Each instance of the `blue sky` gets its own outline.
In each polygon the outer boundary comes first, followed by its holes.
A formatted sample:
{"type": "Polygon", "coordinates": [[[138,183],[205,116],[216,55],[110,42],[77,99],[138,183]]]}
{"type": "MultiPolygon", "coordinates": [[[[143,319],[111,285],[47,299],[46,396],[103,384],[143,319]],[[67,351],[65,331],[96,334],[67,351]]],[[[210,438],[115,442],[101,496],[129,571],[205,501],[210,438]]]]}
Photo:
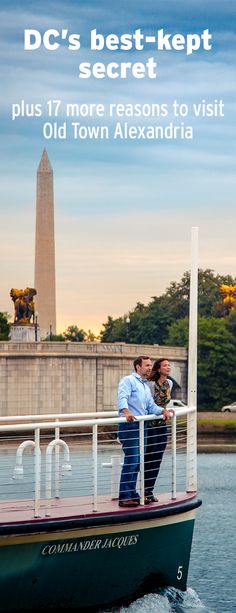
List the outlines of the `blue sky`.
{"type": "MultiPolygon", "coordinates": [[[[139,301],[148,302],[152,296],[162,293],[172,280],[179,280],[183,272],[190,268],[190,240],[191,226],[199,225],[200,245],[199,265],[220,272],[235,275],[235,63],[235,7],[232,1],[148,1],[117,1],[114,6],[108,0],[100,2],[52,2],[29,1],[2,3],[0,13],[1,33],[0,52],[1,62],[0,125],[1,129],[0,236],[1,276],[0,309],[13,313],[9,292],[12,287],[24,287],[34,284],[34,239],[36,171],[45,145],[54,171],[58,332],[72,323],[99,331],[108,314],[115,317],[128,312],[139,301]],[[41,130],[46,120],[46,102],[51,99],[60,99],[64,109],[66,103],[102,103],[107,108],[111,103],[134,104],[166,103],[170,109],[174,99],[189,106],[189,115],[181,121],[193,126],[194,140],[74,140],[69,133],[66,140],[45,140],[41,130]],[[212,51],[200,50],[187,57],[184,51],[157,51],[151,46],[142,51],[94,52],[90,50],[90,31],[94,28],[103,35],[131,33],[140,28],[146,36],[162,28],[172,34],[200,33],[208,28],[212,35],[212,51]],[[157,61],[158,75],[156,79],[79,79],[79,62],[145,61],[151,56],[157,61]],[[51,28],[81,33],[81,49],[73,53],[63,46],[53,53],[44,49],[26,52],[23,45],[23,33],[26,28],[38,29],[41,33],[51,28]],[[221,100],[224,104],[224,117],[193,118],[192,107],[203,99],[210,103],[221,100]],[[43,106],[43,116],[11,119],[12,104],[22,101],[43,106]]],[[[180,119],[169,116],[168,120],[148,118],[128,118],[129,125],[147,125],[172,121],[179,124],[180,119]]],[[[101,121],[107,124],[112,135],[115,121],[107,117],[101,121]]],[[[95,120],[78,118],[86,126],[95,120]]],[[[66,120],[62,112],[60,122],[66,120]]]]}

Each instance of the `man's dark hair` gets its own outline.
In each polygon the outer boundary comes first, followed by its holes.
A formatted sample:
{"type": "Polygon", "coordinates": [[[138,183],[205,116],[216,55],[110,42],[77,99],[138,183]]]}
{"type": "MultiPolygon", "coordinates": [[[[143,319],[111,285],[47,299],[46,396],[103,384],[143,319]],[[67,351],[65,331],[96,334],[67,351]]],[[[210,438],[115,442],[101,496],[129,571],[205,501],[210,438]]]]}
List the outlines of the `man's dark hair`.
{"type": "Polygon", "coordinates": [[[137,370],[137,365],[142,366],[142,362],[143,360],[147,360],[151,358],[150,357],[145,355],[144,355],[137,357],[134,361],[133,363],[135,371],[137,370]]]}

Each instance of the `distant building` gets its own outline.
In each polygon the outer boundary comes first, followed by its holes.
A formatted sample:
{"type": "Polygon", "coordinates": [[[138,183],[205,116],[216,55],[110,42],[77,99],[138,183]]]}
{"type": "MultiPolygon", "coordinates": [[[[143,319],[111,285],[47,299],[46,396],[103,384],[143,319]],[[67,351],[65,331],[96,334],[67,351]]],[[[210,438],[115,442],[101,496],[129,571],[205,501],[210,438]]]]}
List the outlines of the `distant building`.
{"type": "Polygon", "coordinates": [[[55,251],[54,228],[54,206],[53,183],[53,172],[46,150],[44,149],[37,173],[36,217],[35,254],[35,287],[37,291],[37,295],[35,301],[38,314],[37,319],[41,333],[41,338],[44,338],[51,333],[56,333],[56,296],[55,273],[55,251]]]}

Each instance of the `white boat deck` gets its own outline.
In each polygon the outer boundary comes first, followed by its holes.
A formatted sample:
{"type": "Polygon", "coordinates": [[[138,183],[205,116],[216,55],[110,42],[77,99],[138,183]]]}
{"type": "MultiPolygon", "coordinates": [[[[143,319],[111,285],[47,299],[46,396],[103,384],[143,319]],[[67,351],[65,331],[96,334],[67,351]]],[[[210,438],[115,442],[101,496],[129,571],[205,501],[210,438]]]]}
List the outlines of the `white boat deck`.
{"type": "MultiPolygon", "coordinates": [[[[0,527],[5,525],[49,520],[78,519],[115,514],[136,514],[153,509],[165,509],[168,516],[168,508],[182,504],[196,497],[195,431],[196,415],[194,407],[185,407],[177,411],[168,425],[168,446],[165,452],[157,482],[157,502],[136,507],[119,507],[118,501],[120,474],[123,458],[122,449],[116,438],[117,424],[125,422],[124,418],[117,417],[67,421],[55,419],[50,422],[43,421],[34,423],[0,425],[1,440],[0,499],[0,527]],[[71,439],[71,428],[75,434],[71,439]],[[190,427],[187,429],[187,419],[190,427]]],[[[144,502],[144,422],[150,420],[152,416],[139,417],[140,427],[140,471],[136,488],[144,502]]]]}
{"type": "Polygon", "coordinates": [[[134,508],[128,507],[124,509],[119,507],[118,500],[112,500],[108,495],[99,496],[97,513],[93,511],[92,496],[60,498],[51,500],[50,517],[46,516],[46,500],[41,500],[38,518],[33,517],[34,511],[34,500],[24,500],[0,501],[0,525],[7,524],[27,522],[36,522],[43,519],[53,520],[57,519],[93,517],[97,516],[115,514],[123,514],[127,512],[137,513],[144,510],[154,509],[166,509],[170,506],[175,506],[188,501],[195,497],[195,493],[178,492],[175,500],[172,499],[170,493],[166,493],[160,494],[157,502],[146,505],[141,505],[134,508]]]}

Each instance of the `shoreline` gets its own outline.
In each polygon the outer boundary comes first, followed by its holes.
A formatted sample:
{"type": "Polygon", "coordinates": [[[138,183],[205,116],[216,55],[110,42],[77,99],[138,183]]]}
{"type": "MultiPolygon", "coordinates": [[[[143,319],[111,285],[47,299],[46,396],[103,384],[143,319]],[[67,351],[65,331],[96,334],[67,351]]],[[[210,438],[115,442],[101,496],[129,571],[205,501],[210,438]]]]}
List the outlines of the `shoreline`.
{"type": "Polygon", "coordinates": [[[226,443],[209,443],[203,444],[199,443],[197,447],[197,452],[198,454],[205,453],[209,454],[214,453],[236,453],[236,444],[226,443]]]}
{"type": "Polygon", "coordinates": [[[198,453],[236,453],[236,413],[224,413],[220,411],[204,412],[198,411],[197,420],[197,445],[198,453]]]}

